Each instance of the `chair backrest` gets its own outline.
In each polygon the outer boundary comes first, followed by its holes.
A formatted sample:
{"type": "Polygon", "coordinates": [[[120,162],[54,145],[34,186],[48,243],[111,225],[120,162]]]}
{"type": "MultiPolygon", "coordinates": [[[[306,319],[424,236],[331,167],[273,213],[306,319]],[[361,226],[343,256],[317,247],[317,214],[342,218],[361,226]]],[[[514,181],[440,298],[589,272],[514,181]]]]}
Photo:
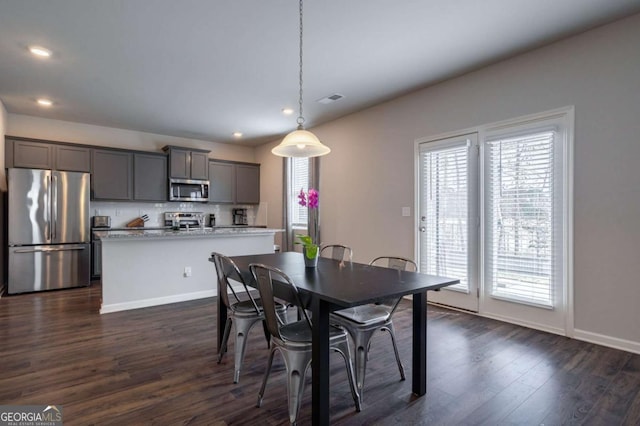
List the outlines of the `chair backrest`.
{"type": "Polygon", "coordinates": [[[415,262],[409,259],[401,257],[387,256],[380,256],[382,257],[377,257],[370,262],[369,265],[378,266],[396,269],[402,271],[417,272],[417,266],[415,262]]]}
{"type": "Polygon", "coordinates": [[[282,271],[274,267],[262,264],[250,264],[249,268],[254,279],[257,284],[260,296],[268,330],[271,335],[283,341],[283,339],[280,333],[280,326],[283,325],[282,319],[276,314],[273,286],[273,279],[288,285],[295,299],[297,305],[304,316],[311,329],[311,322],[304,308],[297,288],[291,279],[282,271]]]}
{"type": "Polygon", "coordinates": [[[247,295],[254,307],[256,313],[260,313],[260,309],[251,294],[239,270],[233,261],[228,257],[219,253],[214,252],[210,255],[216,268],[218,287],[218,295],[227,308],[231,308],[231,302],[229,298],[228,290],[231,290],[231,293],[235,299],[235,303],[241,300],[229,280],[234,280],[242,284],[247,295]]]}
{"type": "Polygon", "coordinates": [[[348,246],[337,244],[330,245],[326,245],[321,248],[320,253],[320,257],[330,258],[335,260],[344,261],[342,260],[351,261],[352,259],[352,249],[348,246]]]}
{"type": "MultiPolygon", "coordinates": [[[[368,265],[390,268],[402,271],[417,272],[418,268],[415,262],[407,258],[392,256],[381,256],[373,259],[368,265]]],[[[391,299],[385,299],[379,303],[389,307],[389,317],[395,312],[402,298],[395,298],[391,299]]]]}

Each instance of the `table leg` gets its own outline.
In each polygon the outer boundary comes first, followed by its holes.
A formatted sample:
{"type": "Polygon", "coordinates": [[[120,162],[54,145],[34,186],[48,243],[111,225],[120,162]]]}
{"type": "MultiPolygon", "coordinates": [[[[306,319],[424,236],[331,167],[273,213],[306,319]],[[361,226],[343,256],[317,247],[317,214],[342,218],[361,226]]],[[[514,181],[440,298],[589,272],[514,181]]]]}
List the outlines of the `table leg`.
{"type": "Polygon", "coordinates": [[[220,350],[222,345],[222,341],[225,327],[227,318],[227,308],[219,295],[217,298],[217,331],[218,353],[220,350]]]}
{"type": "Polygon", "coordinates": [[[412,392],[417,395],[421,396],[426,394],[427,360],[427,311],[426,294],[423,292],[413,294],[413,339],[412,370],[412,392]]]}
{"type": "Polygon", "coordinates": [[[329,425],[330,414],[329,411],[329,345],[329,307],[327,303],[321,300],[315,298],[312,302],[312,377],[312,425],[329,425]]]}

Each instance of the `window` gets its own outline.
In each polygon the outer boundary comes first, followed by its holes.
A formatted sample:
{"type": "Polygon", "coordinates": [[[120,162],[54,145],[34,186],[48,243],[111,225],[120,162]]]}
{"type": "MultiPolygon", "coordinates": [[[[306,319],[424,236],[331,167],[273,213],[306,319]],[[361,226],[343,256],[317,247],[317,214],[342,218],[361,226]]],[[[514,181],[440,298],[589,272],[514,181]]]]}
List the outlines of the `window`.
{"type": "Polygon", "coordinates": [[[290,159],[289,165],[290,169],[289,178],[289,198],[290,214],[289,216],[292,229],[307,229],[308,209],[298,204],[298,195],[301,189],[307,192],[309,183],[309,158],[294,158],[290,159]]]}
{"type": "Polygon", "coordinates": [[[563,138],[556,123],[537,123],[533,126],[524,126],[488,133],[485,146],[485,244],[486,267],[485,282],[492,297],[550,307],[554,307],[554,294],[562,277],[563,179],[563,138]]]}

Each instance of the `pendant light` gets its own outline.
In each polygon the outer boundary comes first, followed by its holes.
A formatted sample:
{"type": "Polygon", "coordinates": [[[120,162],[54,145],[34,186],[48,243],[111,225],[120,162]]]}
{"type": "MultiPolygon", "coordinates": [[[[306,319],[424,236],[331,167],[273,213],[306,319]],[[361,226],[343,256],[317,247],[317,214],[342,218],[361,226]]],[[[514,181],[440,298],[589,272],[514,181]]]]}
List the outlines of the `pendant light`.
{"type": "Polygon", "coordinates": [[[278,156],[287,157],[313,157],[325,155],[331,151],[329,147],[321,143],[319,139],[312,133],[304,129],[303,104],[303,90],[302,86],[303,80],[303,1],[299,0],[299,38],[299,115],[297,119],[298,126],[296,130],[290,133],[284,138],[280,144],[272,149],[272,153],[278,156]]]}

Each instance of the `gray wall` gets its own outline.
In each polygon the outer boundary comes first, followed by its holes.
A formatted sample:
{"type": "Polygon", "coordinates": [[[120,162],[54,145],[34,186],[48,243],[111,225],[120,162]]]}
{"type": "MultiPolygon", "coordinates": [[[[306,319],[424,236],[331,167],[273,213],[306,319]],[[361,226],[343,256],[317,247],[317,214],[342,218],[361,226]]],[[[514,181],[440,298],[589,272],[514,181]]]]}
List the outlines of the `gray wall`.
{"type": "MultiPolygon", "coordinates": [[[[414,206],[414,140],[570,105],[575,105],[574,259],[575,327],[577,337],[640,350],[640,140],[640,14],[538,49],[318,127],[313,130],[333,151],[322,159],[321,199],[323,242],[342,242],[353,247],[355,261],[367,261],[376,255],[395,254],[412,257],[414,246],[414,218],[401,217],[401,206],[414,206]]],[[[256,160],[262,164],[262,199],[270,203],[270,226],[281,226],[281,162],[269,153],[275,142],[256,149],[256,160]]]]}

